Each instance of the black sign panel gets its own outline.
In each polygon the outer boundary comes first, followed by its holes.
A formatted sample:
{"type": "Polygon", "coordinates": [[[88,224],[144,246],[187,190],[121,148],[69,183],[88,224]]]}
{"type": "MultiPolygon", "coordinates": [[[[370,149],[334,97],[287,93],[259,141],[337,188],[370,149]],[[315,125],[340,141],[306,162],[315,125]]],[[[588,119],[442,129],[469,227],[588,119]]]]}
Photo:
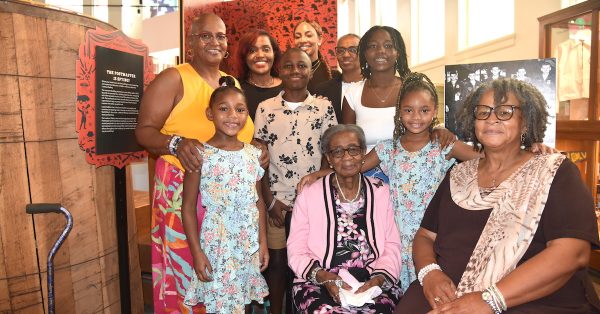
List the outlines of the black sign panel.
{"type": "Polygon", "coordinates": [[[136,141],[134,133],[136,127],[139,108],[144,86],[144,60],[143,56],[124,52],[104,47],[96,46],[96,154],[109,154],[143,151],[136,141]]]}

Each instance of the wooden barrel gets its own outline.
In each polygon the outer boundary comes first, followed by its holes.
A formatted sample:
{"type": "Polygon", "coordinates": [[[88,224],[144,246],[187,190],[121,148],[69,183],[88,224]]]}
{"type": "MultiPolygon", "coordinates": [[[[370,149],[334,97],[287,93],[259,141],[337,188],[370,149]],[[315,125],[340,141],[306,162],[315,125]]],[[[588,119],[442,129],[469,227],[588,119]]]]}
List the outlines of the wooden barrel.
{"type": "MultiPolygon", "coordinates": [[[[74,214],[74,227],[55,259],[55,300],[57,313],[120,313],[120,301],[114,189],[114,171],[112,167],[96,168],[86,162],[84,153],[79,149],[75,123],[76,97],[75,70],[79,46],[83,42],[85,31],[98,27],[112,31],[113,26],[97,20],[72,13],[36,6],[28,2],[0,0],[0,250],[0,313],[43,313],[46,306],[46,257],[53,243],[63,229],[65,218],[59,214],[27,215],[24,206],[29,203],[60,203],[74,214]]],[[[129,215],[131,297],[133,313],[143,313],[141,282],[135,232],[135,219],[129,215]]]]}

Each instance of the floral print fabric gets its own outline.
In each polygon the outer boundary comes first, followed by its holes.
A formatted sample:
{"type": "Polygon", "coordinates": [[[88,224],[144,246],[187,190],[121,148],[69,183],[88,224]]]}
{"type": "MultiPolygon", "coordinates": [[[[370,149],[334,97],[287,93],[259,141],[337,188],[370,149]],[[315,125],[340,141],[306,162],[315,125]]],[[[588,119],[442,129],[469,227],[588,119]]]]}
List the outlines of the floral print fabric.
{"type": "Polygon", "coordinates": [[[277,96],[260,103],[256,113],[255,122],[255,137],[263,140],[267,143],[270,155],[269,178],[271,191],[277,199],[289,206],[293,205],[296,194],[295,189],[297,184],[303,176],[316,171],[320,169],[322,155],[320,151],[320,145],[321,135],[330,127],[337,124],[334,108],[329,100],[309,95],[299,107],[293,110],[284,103],[283,92],[277,96]]]}
{"type": "MultiPolygon", "coordinates": [[[[184,172],[161,157],[156,160],[152,209],[152,222],[151,226],[152,252],[153,298],[154,312],[158,314],[173,313],[206,313],[203,305],[189,306],[184,303],[185,288],[189,285],[193,273],[192,269],[193,259],[187,243],[181,219],[181,210],[184,172]]],[[[198,201],[198,225],[201,226],[203,219],[204,211],[201,205],[201,198],[199,194],[198,201]]]]}
{"type": "Polygon", "coordinates": [[[394,148],[393,140],[385,140],[377,144],[375,149],[380,160],[380,166],[390,179],[390,195],[394,210],[396,223],[399,230],[402,246],[402,267],[400,277],[402,290],[406,291],[412,281],[417,280],[412,257],[412,244],[414,236],[420,226],[425,210],[449,168],[455,163],[455,159],[446,160],[446,157],[452,149],[452,144],[443,150],[437,142],[429,142],[420,151],[411,152],[404,149],[400,143],[394,148]]]}
{"type": "Polygon", "coordinates": [[[267,285],[260,272],[259,249],[258,240],[259,232],[258,227],[259,215],[256,203],[258,196],[255,186],[257,181],[263,176],[264,172],[259,163],[260,150],[246,143],[241,151],[226,151],[205,144],[203,155],[202,175],[200,186],[206,211],[200,236],[201,247],[211,263],[213,282],[200,282],[194,274],[185,299],[187,304],[205,303],[207,313],[244,313],[244,305],[256,300],[260,303],[268,293],[267,285]]]}
{"type": "MultiPolygon", "coordinates": [[[[338,273],[340,269],[346,269],[358,280],[363,282],[369,279],[370,275],[366,268],[367,263],[373,260],[374,256],[369,245],[366,232],[367,228],[365,204],[364,197],[352,203],[341,203],[337,192],[335,192],[336,206],[336,244],[332,265],[338,265],[326,271],[338,273]]],[[[317,286],[310,282],[296,282],[293,286],[293,298],[294,306],[302,313],[392,313],[396,304],[400,299],[402,293],[399,287],[395,285],[375,299],[373,304],[366,304],[361,307],[354,307],[344,308],[332,299],[327,289],[323,286],[317,286]]]]}

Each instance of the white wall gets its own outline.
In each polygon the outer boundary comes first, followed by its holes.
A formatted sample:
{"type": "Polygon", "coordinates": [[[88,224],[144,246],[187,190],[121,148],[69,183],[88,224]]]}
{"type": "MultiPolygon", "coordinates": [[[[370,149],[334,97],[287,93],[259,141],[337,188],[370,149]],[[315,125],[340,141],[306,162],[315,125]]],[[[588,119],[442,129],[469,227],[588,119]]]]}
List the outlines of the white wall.
{"type": "MultiPolygon", "coordinates": [[[[515,0],[515,34],[500,39],[458,52],[458,0],[446,0],[446,33],[445,57],[412,67],[412,71],[422,72],[429,76],[434,83],[444,83],[444,65],[454,64],[503,61],[539,58],[539,24],[537,18],[550,13],[560,10],[561,0],[515,0]]],[[[410,1],[403,1],[408,3],[408,8],[401,11],[403,15],[398,20],[405,20],[398,27],[406,41],[408,51],[410,51],[410,1]]],[[[486,12],[490,17],[490,22],[493,22],[493,12],[486,12]]]]}

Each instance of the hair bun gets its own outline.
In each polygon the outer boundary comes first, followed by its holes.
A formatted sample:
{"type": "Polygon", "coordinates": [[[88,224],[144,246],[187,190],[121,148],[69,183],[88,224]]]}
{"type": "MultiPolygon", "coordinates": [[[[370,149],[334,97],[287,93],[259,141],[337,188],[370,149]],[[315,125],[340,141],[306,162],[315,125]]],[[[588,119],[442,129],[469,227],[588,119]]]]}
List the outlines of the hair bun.
{"type": "Polygon", "coordinates": [[[411,73],[409,73],[406,77],[405,75],[404,82],[405,84],[409,82],[418,81],[427,80],[426,77],[423,73],[413,72],[411,73]]]}
{"type": "Polygon", "coordinates": [[[219,85],[222,86],[230,86],[235,87],[235,81],[233,77],[231,76],[221,76],[219,80],[219,85]]]}

